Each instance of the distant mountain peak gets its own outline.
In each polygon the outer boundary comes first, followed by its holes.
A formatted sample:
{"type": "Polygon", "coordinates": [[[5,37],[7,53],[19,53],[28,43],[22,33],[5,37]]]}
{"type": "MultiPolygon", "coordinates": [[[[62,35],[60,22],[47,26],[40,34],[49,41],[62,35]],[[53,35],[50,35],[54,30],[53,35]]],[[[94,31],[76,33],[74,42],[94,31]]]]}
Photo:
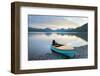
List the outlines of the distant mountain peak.
{"type": "Polygon", "coordinates": [[[63,28],[59,29],[53,30],[49,28],[42,29],[38,28],[28,27],[28,31],[31,32],[87,32],[88,30],[88,23],[85,24],[80,27],[74,28],[76,29],[70,29],[72,28],[68,29],[63,28]]]}

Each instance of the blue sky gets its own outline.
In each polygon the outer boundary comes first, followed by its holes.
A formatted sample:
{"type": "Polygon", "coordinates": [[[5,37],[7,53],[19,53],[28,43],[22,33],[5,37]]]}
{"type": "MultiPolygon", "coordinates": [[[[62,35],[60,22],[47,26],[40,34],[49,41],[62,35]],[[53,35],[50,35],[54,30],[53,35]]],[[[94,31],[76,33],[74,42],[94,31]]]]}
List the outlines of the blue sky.
{"type": "Polygon", "coordinates": [[[29,15],[28,18],[28,26],[34,28],[40,28],[38,29],[42,28],[41,29],[49,28],[53,30],[64,28],[65,29],[71,28],[75,28],[79,27],[88,22],[88,18],[86,17],[76,17],[62,16],[50,16],[36,15],[29,15]]]}

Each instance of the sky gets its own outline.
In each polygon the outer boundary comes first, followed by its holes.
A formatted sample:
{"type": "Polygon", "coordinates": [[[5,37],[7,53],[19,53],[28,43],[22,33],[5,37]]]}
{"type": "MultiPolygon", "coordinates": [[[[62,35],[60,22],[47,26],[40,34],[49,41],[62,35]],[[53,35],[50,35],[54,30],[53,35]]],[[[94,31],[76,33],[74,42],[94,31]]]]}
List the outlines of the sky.
{"type": "Polygon", "coordinates": [[[43,29],[48,28],[54,30],[61,29],[65,29],[74,28],[72,29],[82,26],[84,24],[88,23],[88,18],[86,17],[82,17],[68,16],[47,16],[43,15],[45,16],[41,15],[29,15],[28,18],[28,27],[36,28],[41,29],[43,29]]]}

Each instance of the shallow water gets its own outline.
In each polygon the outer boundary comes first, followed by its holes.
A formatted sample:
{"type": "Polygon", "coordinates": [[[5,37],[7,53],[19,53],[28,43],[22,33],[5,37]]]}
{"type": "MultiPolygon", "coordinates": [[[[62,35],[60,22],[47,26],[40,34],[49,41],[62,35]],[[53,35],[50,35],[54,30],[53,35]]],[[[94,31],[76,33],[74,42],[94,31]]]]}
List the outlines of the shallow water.
{"type": "Polygon", "coordinates": [[[67,58],[66,59],[68,58],[64,56],[63,55],[57,54],[51,51],[50,49],[51,43],[52,45],[52,40],[54,40],[61,44],[69,45],[76,48],[74,49],[78,51],[77,52],[79,56],[80,57],[74,57],[77,58],[87,58],[88,56],[87,52],[88,53],[87,47],[88,45],[87,39],[88,40],[87,36],[87,32],[80,32],[82,33],[78,32],[66,32],[68,33],[60,32],[58,33],[54,32],[50,33],[52,32],[44,33],[46,32],[29,32],[28,35],[28,60],[44,60],[59,59],[63,59],[67,58]]]}

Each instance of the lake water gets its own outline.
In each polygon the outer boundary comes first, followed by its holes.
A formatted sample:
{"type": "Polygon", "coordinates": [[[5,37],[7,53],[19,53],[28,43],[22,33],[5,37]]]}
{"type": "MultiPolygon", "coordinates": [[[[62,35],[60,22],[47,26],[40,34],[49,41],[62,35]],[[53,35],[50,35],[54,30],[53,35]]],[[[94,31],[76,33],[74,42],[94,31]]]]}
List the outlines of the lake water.
{"type": "Polygon", "coordinates": [[[64,56],[53,52],[50,50],[50,45],[52,44],[52,40],[54,40],[58,42],[59,43],[63,44],[67,45],[66,44],[71,46],[74,47],[77,52],[79,56],[74,58],[87,58],[88,56],[88,48],[87,50],[88,46],[88,41],[87,32],[80,32],[82,33],[76,32],[68,32],[66,33],[62,32],[58,33],[54,32],[50,33],[38,32],[29,32],[28,35],[28,60],[45,60],[60,59],[66,59],[68,58],[64,56]]]}

